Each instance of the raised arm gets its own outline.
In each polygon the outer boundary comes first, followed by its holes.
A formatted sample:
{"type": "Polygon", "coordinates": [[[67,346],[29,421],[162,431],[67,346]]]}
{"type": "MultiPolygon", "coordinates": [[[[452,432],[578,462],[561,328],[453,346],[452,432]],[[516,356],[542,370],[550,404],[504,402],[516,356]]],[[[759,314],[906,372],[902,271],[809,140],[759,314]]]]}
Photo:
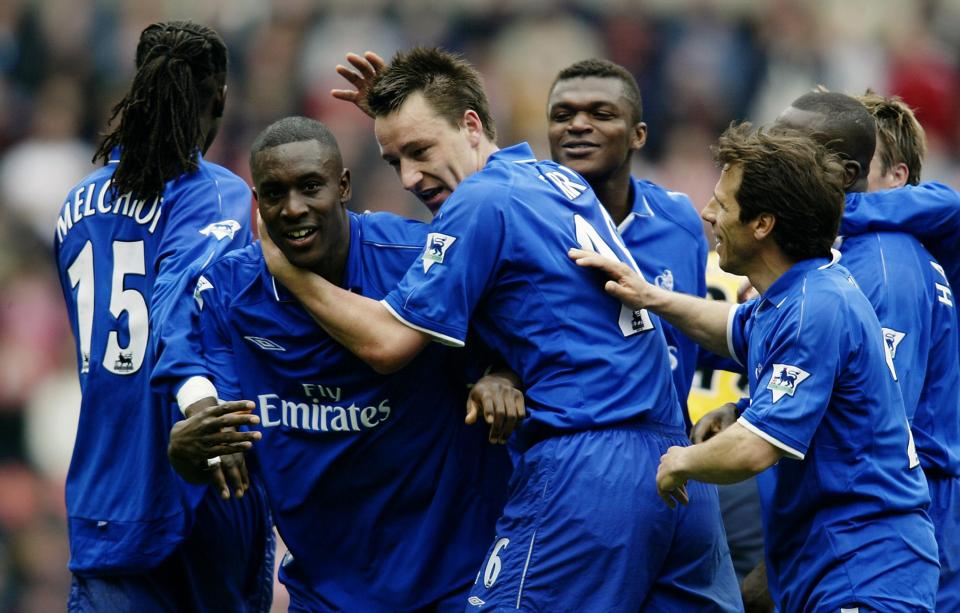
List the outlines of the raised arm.
{"type": "Polygon", "coordinates": [[[729,303],[704,299],[662,289],[648,283],[629,266],[595,253],[578,249],[570,249],[569,256],[581,266],[598,269],[609,277],[604,287],[608,293],[630,307],[648,309],[658,314],[700,345],[721,356],[731,356],[727,341],[727,327],[730,311],[736,306],[729,303]]]}

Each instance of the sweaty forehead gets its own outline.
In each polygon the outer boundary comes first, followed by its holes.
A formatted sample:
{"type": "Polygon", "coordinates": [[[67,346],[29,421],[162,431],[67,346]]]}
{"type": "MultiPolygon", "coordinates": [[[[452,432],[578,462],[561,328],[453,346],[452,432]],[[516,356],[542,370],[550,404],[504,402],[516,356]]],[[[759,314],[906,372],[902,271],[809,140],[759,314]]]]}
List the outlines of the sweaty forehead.
{"type": "Polygon", "coordinates": [[[549,106],[560,104],[569,104],[573,105],[603,103],[617,104],[626,101],[626,97],[623,83],[619,78],[613,77],[577,77],[558,81],[550,93],[549,106]]]}

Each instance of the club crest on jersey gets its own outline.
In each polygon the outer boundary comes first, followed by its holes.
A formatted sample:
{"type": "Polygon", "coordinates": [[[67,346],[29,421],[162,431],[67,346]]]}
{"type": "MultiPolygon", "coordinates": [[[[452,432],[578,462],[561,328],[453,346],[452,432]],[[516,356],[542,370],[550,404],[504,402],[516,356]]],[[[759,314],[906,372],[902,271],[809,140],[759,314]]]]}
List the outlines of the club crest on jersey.
{"type": "Polygon", "coordinates": [[[236,233],[240,230],[240,223],[231,219],[216,222],[199,231],[203,236],[212,236],[219,241],[225,238],[233,239],[236,233]]]}
{"type": "Polygon", "coordinates": [[[774,404],[778,401],[785,395],[794,396],[797,387],[811,375],[802,369],[788,364],[774,364],[771,378],[766,388],[772,391],[774,404]]]}
{"type": "Polygon", "coordinates": [[[663,272],[655,277],[655,284],[661,288],[672,292],[674,288],[674,277],[670,269],[664,269],[663,272]]]}
{"type": "Polygon", "coordinates": [[[440,233],[430,233],[427,237],[424,252],[422,257],[424,273],[426,272],[435,264],[443,263],[445,254],[452,244],[456,241],[456,237],[451,236],[440,233]]]}
{"type": "Polygon", "coordinates": [[[202,310],[204,306],[204,302],[201,294],[203,291],[214,288],[212,285],[202,274],[198,279],[193,296],[199,307],[202,310]]]}

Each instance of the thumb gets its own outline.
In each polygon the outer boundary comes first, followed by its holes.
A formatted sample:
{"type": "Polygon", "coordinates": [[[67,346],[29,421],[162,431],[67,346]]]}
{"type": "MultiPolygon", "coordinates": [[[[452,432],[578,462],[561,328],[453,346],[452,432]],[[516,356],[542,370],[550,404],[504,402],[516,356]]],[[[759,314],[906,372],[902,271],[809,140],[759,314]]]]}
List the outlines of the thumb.
{"type": "Polygon", "coordinates": [[[467,405],[467,410],[465,418],[465,423],[469,425],[476,423],[478,416],[479,408],[477,403],[472,398],[468,398],[467,405]]]}

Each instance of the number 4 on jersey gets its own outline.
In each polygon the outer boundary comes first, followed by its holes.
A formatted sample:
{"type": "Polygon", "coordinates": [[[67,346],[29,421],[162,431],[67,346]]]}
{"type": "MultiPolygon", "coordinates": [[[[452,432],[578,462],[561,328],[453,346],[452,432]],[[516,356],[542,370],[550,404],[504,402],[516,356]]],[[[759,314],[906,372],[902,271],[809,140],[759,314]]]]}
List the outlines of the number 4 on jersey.
{"type": "MultiPolygon", "coordinates": [[[[599,233],[589,222],[579,215],[574,215],[575,227],[577,240],[582,249],[596,253],[606,258],[617,261],[622,261],[613,250],[603,239],[599,233]]],[[[622,332],[625,337],[652,330],[654,326],[646,309],[631,309],[625,305],[621,305],[618,323],[622,332]]],[[[638,268],[624,247],[620,247],[627,257],[627,262],[637,273],[641,274],[638,268]]]]}

